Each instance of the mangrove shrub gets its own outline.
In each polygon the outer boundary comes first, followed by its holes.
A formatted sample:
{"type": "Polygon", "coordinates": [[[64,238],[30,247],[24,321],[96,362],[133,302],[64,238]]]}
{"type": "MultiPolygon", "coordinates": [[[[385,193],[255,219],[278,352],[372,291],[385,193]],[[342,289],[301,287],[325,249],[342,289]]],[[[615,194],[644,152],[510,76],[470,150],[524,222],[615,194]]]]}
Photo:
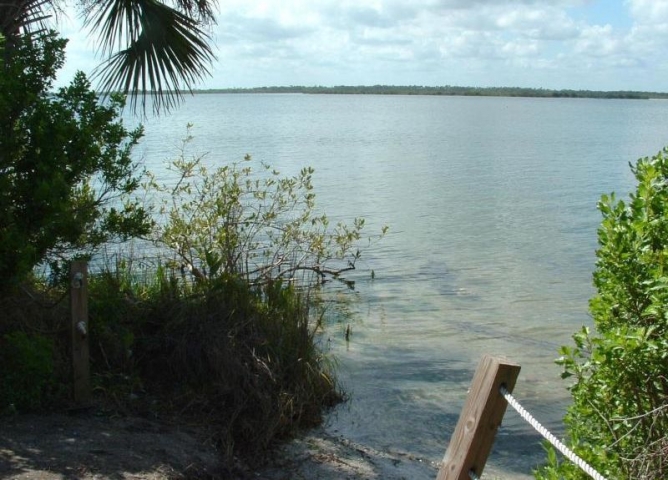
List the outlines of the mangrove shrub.
{"type": "MultiPolygon", "coordinates": [[[[632,169],[638,183],[628,202],[617,200],[614,195],[604,195],[598,205],[603,217],[598,233],[597,263],[593,278],[597,293],[589,303],[595,329],[584,328],[574,336],[574,346],[562,346],[559,363],[564,367],[563,376],[576,380],[570,388],[573,402],[565,418],[568,440],[573,448],[607,478],[646,479],[663,479],[668,477],[668,150],[664,150],[653,157],[640,159],[632,169]]],[[[558,465],[555,454],[551,451],[549,465],[539,471],[537,477],[543,479],[586,479],[586,475],[569,462],[558,465]]]]}
{"type": "Polygon", "coordinates": [[[173,253],[177,264],[202,283],[223,276],[237,276],[254,285],[278,282],[310,286],[329,277],[338,277],[345,271],[353,270],[361,254],[359,243],[379,238],[388,230],[385,226],[378,235],[363,239],[364,218],[355,218],[351,225],[341,222],[331,225],[328,217],[316,210],[314,188],[312,183],[313,169],[305,166],[297,175],[285,176],[265,163],[256,161],[247,155],[242,162],[211,168],[205,164],[203,155],[187,156],[187,147],[192,138],[190,132],[184,141],[179,157],[168,165],[172,181],[160,184],[153,178],[152,187],[161,199],[160,215],[155,232],[155,240],[160,247],[173,253]]]}

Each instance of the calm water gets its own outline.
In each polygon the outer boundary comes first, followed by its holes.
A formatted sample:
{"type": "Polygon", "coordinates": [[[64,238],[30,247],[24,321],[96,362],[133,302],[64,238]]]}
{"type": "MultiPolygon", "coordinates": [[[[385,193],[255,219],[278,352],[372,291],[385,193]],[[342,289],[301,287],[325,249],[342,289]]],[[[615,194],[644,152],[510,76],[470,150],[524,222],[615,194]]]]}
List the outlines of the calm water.
{"type": "MultiPolygon", "coordinates": [[[[504,355],[523,365],[515,394],[540,421],[557,431],[569,396],[553,362],[558,350],[582,324],[589,324],[586,304],[593,291],[591,283],[599,215],[595,205],[601,194],[613,191],[626,195],[635,185],[627,163],[654,153],[668,143],[668,102],[642,101],[391,96],[203,95],[191,98],[172,116],[146,122],[147,137],[138,152],[146,157],[150,169],[160,173],[164,161],[174,155],[187,123],[194,123],[194,150],[209,152],[206,161],[213,165],[241,160],[247,152],[290,175],[313,165],[319,207],[335,218],[366,217],[370,234],[389,224],[391,234],[365,252],[355,276],[357,290],[347,293],[333,285],[329,294],[346,313],[330,320],[323,344],[338,360],[341,382],[353,398],[330,417],[329,430],[382,450],[409,452],[439,462],[458,417],[479,358],[486,353],[504,355]],[[349,342],[344,341],[344,330],[349,323],[353,333],[349,342]]],[[[527,473],[542,457],[539,438],[510,411],[489,464],[508,474],[527,473]]]]}

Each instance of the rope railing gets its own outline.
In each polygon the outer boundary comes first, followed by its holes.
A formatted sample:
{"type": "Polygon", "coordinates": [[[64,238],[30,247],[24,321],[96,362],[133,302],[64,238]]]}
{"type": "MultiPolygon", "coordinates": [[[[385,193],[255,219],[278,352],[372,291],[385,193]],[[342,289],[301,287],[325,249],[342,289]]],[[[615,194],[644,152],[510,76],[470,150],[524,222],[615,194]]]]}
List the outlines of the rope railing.
{"type": "MultiPolygon", "coordinates": [[[[500,392],[512,408],[528,423],[551,444],[573,463],[595,480],[607,480],[585,461],[571,450],[551,433],[551,432],[535,419],[508,391],[504,385],[501,385],[500,392]]],[[[471,480],[476,480],[472,476],[471,480]]]]}
{"type": "Polygon", "coordinates": [[[520,371],[520,366],[503,358],[484,355],[475,374],[465,403],[438,472],[437,480],[479,480],[483,472],[488,456],[491,452],[495,437],[508,405],[512,406],[520,415],[527,422],[562,454],[595,480],[607,480],[602,475],[568,448],[534,418],[511,394],[520,371]]]}

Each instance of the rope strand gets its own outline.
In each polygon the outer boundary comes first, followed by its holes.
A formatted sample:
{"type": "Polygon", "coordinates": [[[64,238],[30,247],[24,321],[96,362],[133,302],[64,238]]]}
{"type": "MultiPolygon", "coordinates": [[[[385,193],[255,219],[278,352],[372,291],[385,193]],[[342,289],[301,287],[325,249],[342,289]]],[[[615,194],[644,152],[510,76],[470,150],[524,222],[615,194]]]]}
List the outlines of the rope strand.
{"type": "Polygon", "coordinates": [[[500,388],[500,392],[511,406],[517,411],[519,415],[556,448],[567,458],[574,463],[595,480],[607,480],[586,462],[567,447],[542,425],[527,411],[519,403],[508,391],[503,384],[500,388]]]}

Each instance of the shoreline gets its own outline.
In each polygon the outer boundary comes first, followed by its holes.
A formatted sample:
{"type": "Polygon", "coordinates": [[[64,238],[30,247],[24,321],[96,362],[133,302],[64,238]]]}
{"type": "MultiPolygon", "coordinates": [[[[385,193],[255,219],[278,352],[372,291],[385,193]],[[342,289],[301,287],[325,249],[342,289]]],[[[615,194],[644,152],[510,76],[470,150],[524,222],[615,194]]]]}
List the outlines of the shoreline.
{"type": "MultiPolygon", "coordinates": [[[[436,480],[440,463],[405,452],[391,451],[379,451],[367,445],[360,444],[335,433],[328,432],[326,427],[320,426],[278,448],[273,465],[256,472],[256,478],[264,480],[338,480],[342,479],[369,480],[436,480]]],[[[533,480],[533,475],[505,471],[494,466],[492,459],[486,466],[481,478],[492,480],[533,480]]]]}
{"type": "MultiPolygon", "coordinates": [[[[124,479],[143,480],[208,479],[265,480],[337,480],[344,479],[367,480],[377,479],[394,480],[435,480],[439,464],[408,453],[380,451],[328,431],[324,426],[310,430],[276,448],[262,465],[222,464],[220,455],[196,427],[172,424],[139,417],[102,416],[92,411],[71,414],[57,413],[19,415],[3,419],[3,427],[0,431],[0,477],[7,480],[62,480],[69,477],[84,480],[124,479]]],[[[488,465],[482,478],[501,480],[505,478],[528,479],[533,477],[499,471],[488,465]]]]}
{"type": "Polygon", "coordinates": [[[561,89],[550,89],[523,87],[472,87],[447,85],[443,86],[391,85],[360,85],[356,86],[346,85],[337,86],[274,86],[239,88],[226,88],[194,89],[192,94],[311,94],[334,95],[377,95],[442,96],[491,97],[547,98],[616,99],[644,100],[657,99],[668,99],[668,92],[635,91],[631,90],[606,91],[561,89]]]}

